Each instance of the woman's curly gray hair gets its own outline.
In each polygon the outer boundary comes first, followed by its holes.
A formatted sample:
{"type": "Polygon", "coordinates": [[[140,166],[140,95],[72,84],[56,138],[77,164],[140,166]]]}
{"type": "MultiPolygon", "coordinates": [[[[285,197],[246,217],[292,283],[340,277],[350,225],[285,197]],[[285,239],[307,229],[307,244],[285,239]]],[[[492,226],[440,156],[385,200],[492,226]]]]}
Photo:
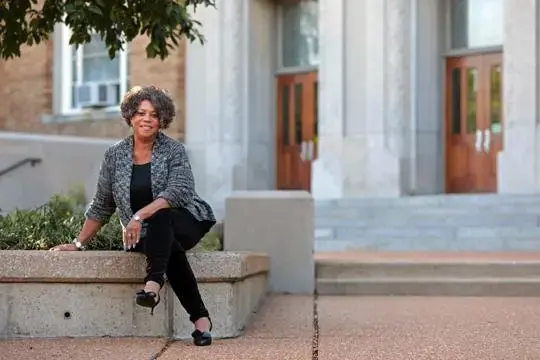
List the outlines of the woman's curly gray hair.
{"type": "Polygon", "coordinates": [[[131,120],[137,112],[141,103],[146,100],[150,102],[154,107],[158,117],[161,129],[167,129],[173,120],[176,114],[174,104],[170,96],[163,90],[155,86],[135,86],[128,91],[124,96],[120,107],[122,116],[130,127],[131,125],[131,120]]]}

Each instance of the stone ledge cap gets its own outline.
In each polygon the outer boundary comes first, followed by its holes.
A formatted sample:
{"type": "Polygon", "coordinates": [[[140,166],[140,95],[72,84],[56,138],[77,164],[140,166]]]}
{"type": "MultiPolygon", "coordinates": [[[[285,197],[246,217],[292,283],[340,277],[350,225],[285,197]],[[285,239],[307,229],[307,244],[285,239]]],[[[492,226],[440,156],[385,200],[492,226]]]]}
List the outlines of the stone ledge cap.
{"type": "MultiPolygon", "coordinates": [[[[61,252],[22,250],[2,250],[0,254],[0,283],[12,282],[109,283],[141,283],[145,275],[146,262],[144,255],[136,253],[128,253],[120,251],[105,251],[61,252]]],[[[234,282],[269,271],[269,258],[266,254],[247,252],[236,252],[210,252],[188,253],[187,255],[198,281],[203,282],[234,282]]]]}

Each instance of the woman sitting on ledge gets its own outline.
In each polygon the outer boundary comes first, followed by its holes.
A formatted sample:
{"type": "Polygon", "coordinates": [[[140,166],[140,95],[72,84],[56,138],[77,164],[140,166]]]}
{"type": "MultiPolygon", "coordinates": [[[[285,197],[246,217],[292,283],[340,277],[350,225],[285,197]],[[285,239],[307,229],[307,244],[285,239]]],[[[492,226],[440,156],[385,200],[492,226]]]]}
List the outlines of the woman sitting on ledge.
{"type": "Polygon", "coordinates": [[[101,166],[96,193],[86,212],[86,220],[78,236],[72,243],[60,245],[50,249],[56,251],[67,251],[84,250],[86,244],[110,218],[118,207],[123,229],[124,250],[145,253],[147,262],[147,272],[144,289],[136,293],[135,300],[138,305],[151,308],[151,314],[160,301],[159,292],[163,285],[166,276],[173,290],[195,326],[192,336],[196,346],[210,345],[212,340],[210,332],[212,325],[208,312],[202,300],[195,277],[186,256],[186,251],[194,247],[215,223],[215,218],[211,207],[199,197],[195,190],[193,175],[184,145],[160,132],[169,126],[175,115],[175,108],[171,99],[164,91],[153,86],[131,88],[124,97],[121,106],[122,116],[133,130],[133,134],[107,149],[101,166]]]}

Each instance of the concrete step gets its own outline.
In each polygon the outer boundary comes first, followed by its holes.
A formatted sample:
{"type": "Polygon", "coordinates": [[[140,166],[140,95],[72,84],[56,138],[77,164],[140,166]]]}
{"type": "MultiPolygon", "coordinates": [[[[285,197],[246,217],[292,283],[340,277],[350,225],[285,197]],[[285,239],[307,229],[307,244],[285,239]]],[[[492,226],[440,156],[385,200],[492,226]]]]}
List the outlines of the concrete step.
{"type": "Polygon", "coordinates": [[[404,276],[418,279],[447,278],[451,279],[456,278],[488,278],[492,277],[499,278],[538,278],[540,274],[540,260],[512,261],[498,261],[486,259],[485,261],[469,261],[465,260],[445,261],[422,261],[404,260],[382,261],[370,261],[352,260],[339,262],[319,260],[317,264],[317,276],[326,279],[386,278],[396,279],[404,276]]]}
{"type": "Polygon", "coordinates": [[[317,238],[342,239],[356,239],[360,238],[379,239],[390,239],[394,238],[403,239],[437,239],[460,240],[467,240],[497,237],[523,239],[536,238],[540,238],[540,226],[448,226],[416,227],[412,224],[408,226],[394,227],[380,225],[378,226],[359,226],[351,225],[328,228],[317,228],[315,234],[317,238]]]}
{"type": "Polygon", "coordinates": [[[460,195],[440,194],[442,195],[424,196],[416,196],[393,198],[357,198],[329,200],[317,200],[315,205],[317,210],[332,209],[340,208],[344,209],[357,208],[368,208],[372,209],[381,208],[407,208],[411,207],[415,208],[426,207],[453,207],[457,208],[462,207],[478,207],[509,205],[523,205],[527,206],[531,205],[540,206],[540,195],[536,194],[524,195],[502,195],[498,194],[460,195]]]}
{"type": "Polygon", "coordinates": [[[315,228],[316,251],[358,249],[372,250],[451,251],[501,251],[540,250],[540,195],[507,195],[488,194],[484,195],[444,195],[389,198],[363,198],[316,201],[315,228]]]}
{"type": "Polygon", "coordinates": [[[540,241],[538,237],[521,238],[494,236],[492,237],[483,237],[463,239],[425,238],[401,238],[397,237],[389,238],[367,238],[367,237],[351,239],[317,238],[315,241],[315,252],[338,251],[358,250],[367,251],[540,251],[540,241]]]}
{"type": "Polygon", "coordinates": [[[318,227],[315,231],[315,245],[316,251],[339,251],[356,249],[360,250],[425,251],[437,251],[441,250],[456,251],[509,251],[540,250],[540,226],[532,225],[511,225],[504,226],[500,225],[484,226],[418,226],[413,223],[407,226],[376,225],[370,226],[364,226],[357,224],[352,224],[328,227],[318,227]]]}
{"type": "Polygon", "coordinates": [[[379,226],[390,227],[402,227],[413,226],[417,227],[480,226],[531,226],[535,227],[540,225],[540,207],[537,212],[533,211],[526,213],[519,211],[504,213],[499,213],[491,211],[479,212],[472,211],[456,213],[444,211],[439,212],[431,211],[422,212],[418,211],[389,211],[364,215],[352,216],[350,213],[345,216],[336,216],[332,215],[322,216],[317,216],[315,223],[318,228],[333,227],[375,227],[379,226]]]}
{"type": "Polygon", "coordinates": [[[432,252],[351,252],[338,253],[320,253],[316,255],[317,287],[319,295],[397,295],[432,296],[540,296],[540,252],[531,253],[509,252],[505,253],[481,252],[456,252],[452,253],[432,252]]]}
{"type": "Polygon", "coordinates": [[[350,205],[346,207],[338,204],[331,206],[315,206],[315,215],[327,215],[346,216],[353,214],[367,216],[373,214],[387,214],[408,212],[425,213],[452,213],[456,214],[469,213],[479,213],[492,212],[504,214],[511,213],[531,213],[540,209],[540,199],[530,203],[509,203],[477,204],[461,204],[439,205],[416,205],[384,206],[375,204],[369,205],[360,203],[355,206],[350,205]]]}
{"type": "Polygon", "coordinates": [[[337,280],[317,279],[318,295],[344,295],[367,296],[491,296],[495,297],[512,296],[520,297],[533,296],[540,296],[540,277],[533,279],[489,278],[467,279],[403,279],[341,279],[337,280]]]}

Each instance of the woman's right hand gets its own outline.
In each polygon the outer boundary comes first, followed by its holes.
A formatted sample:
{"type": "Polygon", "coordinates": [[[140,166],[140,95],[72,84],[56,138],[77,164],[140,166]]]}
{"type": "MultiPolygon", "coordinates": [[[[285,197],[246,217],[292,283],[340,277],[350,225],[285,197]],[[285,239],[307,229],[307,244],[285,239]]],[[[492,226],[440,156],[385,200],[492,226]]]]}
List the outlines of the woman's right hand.
{"type": "Polygon", "coordinates": [[[78,251],[78,249],[75,244],[71,243],[66,243],[68,244],[61,244],[53,247],[48,251],[78,251]]]}

